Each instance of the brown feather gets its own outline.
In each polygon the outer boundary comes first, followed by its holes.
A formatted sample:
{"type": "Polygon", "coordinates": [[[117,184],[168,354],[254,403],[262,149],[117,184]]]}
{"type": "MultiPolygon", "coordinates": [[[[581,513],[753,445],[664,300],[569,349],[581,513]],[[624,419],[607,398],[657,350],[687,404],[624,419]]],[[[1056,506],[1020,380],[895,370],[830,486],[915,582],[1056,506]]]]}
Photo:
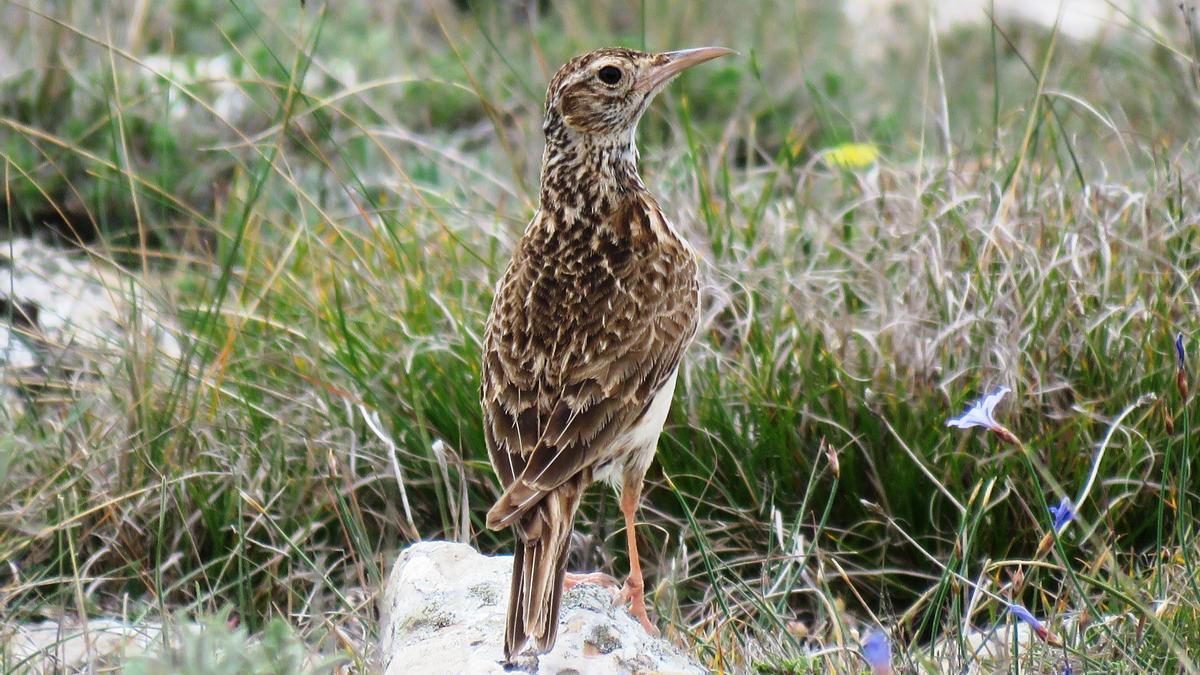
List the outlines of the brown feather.
{"type": "Polygon", "coordinates": [[[510,658],[517,653],[528,639],[532,638],[540,650],[545,651],[553,646],[557,633],[559,608],[561,604],[569,541],[575,512],[578,506],[585,477],[581,476],[573,484],[557,491],[543,500],[522,519],[517,550],[514,556],[514,570],[508,607],[505,643],[506,656],[510,658]]]}
{"type": "Polygon", "coordinates": [[[673,379],[683,352],[696,330],[699,299],[695,253],[670,225],[637,174],[633,129],[653,94],[608,89],[595,78],[596,67],[614,62],[634,75],[659,63],[662,57],[628,50],[600,50],[574,59],[559,71],[548,89],[540,208],[522,237],[497,288],[484,336],[481,390],[485,435],[491,462],[505,490],[486,516],[488,528],[515,527],[518,539],[505,642],[506,658],[511,660],[531,637],[541,652],[553,648],[571,530],[581,495],[597,471],[610,466],[634,474],[639,486],[654,445],[633,447],[622,441],[645,415],[656,394],[673,379]]]}

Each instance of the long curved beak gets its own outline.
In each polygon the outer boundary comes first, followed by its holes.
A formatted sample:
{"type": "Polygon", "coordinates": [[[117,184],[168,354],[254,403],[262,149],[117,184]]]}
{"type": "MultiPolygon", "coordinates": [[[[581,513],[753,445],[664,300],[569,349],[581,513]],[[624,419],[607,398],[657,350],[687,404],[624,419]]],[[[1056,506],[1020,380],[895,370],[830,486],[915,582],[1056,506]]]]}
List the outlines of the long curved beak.
{"type": "Polygon", "coordinates": [[[635,89],[643,91],[653,91],[687,68],[727,55],[736,54],[733,50],[721,47],[703,47],[662,53],[658,59],[665,59],[648,70],[635,85],[635,89]]]}

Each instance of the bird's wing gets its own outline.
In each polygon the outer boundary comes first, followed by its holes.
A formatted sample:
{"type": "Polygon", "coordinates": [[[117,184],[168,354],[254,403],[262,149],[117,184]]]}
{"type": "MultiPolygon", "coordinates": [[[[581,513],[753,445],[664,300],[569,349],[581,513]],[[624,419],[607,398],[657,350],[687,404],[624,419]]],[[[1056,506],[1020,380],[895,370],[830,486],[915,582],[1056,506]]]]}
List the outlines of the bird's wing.
{"type": "Polygon", "coordinates": [[[686,247],[639,245],[637,234],[652,236],[648,213],[623,210],[619,215],[633,223],[597,248],[593,242],[581,242],[577,251],[560,252],[552,264],[545,264],[535,246],[524,239],[497,290],[485,337],[481,392],[487,442],[492,463],[506,490],[488,516],[489,527],[504,527],[539,500],[541,496],[604,458],[615,439],[641,417],[657,392],[674,373],[696,327],[698,304],[694,258],[686,247]],[[573,272],[563,260],[577,262],[573,272]]]}

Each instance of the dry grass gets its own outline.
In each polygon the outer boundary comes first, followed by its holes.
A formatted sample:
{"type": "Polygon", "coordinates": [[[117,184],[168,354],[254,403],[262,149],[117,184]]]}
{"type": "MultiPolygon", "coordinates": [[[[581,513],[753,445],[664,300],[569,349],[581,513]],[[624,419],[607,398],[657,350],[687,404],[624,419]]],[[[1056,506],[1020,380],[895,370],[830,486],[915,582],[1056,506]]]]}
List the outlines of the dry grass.
{"type": "MultiPolygon", "coordinates": [[[[185,2],[149,11],[8,4],[2,9],[16,62],[31,72],[0,84],[0,148],[10,234],[50,220],[90,236],[87,254],[130,270],[109,292],[169,310],[182,350],[172,356],[131,339],[82,364],[57,364],[21,386],[29,406],[0,441],[0,616],[13,622],[41,614],[202,615],[229,608],[253,631],[282,616],[312,646],[366,664],[375,592],[394,550],[417,537],[455,537],[498,552],[509,545],[479,521],[496,492],[477,424],[477,345],[493,282],[531,212],[540,146],[541,86],[557,62],[603,42],[662,48],[719,42],[745,56],[682,78],[646,118],[640,135],[646,178],[704,254],[706,302],[702,337],[690,353],[644,514],[656,606],[666,625],[714,670],[792,672],[862,669],[857,639],[872,624],[889,629],[898,667],[1056,668],[1196,671],[1197,593],[1193,471],[1195,404],[1178,396],[1172,339],[1181,332],[1193,353],[1200,277],[1194,36],[1179,16],[1165,15],[1161,29],[1127,25],[1097,44],[1073,44],[1028,27],[977,28],[931,40],[916,16],[881,60],[854,52],[857,36],[831,6],[763,3],[753,21],[718,3],[647,3],[642,17],[615,3],[560,3],[462,12],[447,4],[336,7],[185,2]],[[1015,390],[999,414],[1029,451],[943,425],[971,398],[1000,383],[1015,390]],[[989,667],[971,641],[1013,621],[1006,602],[1029,606],[1067,646],[1013,638],[989,667]],[[1078,492],[1095,464],[1097,479],[1075,522],[1039,557],[1050,505],[1078,492]],[[836,166],[826,151],[850,140],[875,144],[882,159],[858,170],[836,166]]],[[[614,501],[595,489],[581,518],[576,565],[622,567],[614,501]]]]}

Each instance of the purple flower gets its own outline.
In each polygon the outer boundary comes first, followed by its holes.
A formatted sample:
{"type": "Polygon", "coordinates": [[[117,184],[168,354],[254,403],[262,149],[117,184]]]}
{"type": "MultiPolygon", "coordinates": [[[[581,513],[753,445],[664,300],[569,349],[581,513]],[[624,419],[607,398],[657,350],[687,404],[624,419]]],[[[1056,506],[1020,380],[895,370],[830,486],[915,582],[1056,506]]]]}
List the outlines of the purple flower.
{"type": "Polygon", "coordinates": [[[1057,506],[1052,506],[1048,507],[1050,513],[1053,519],[1053,528],[1055,532],[1059,531],[1069,522],[1075,518],[1075,512],[1073,503],[1069,497],[1063,496],[1057,506]]]}
{"type": "Polygon", "coordinates": [[[867,634],[862,643],[862,654],[870,666],[873,675],[889,675],[893,672],[891,646],[886,633],[881,629],[872,629],[867,634]]]}
{"type": "Polygon", "coordinates": [[[1018,618],[1030,625],[1036,634],[1044,640],[1048,638],[1049,632],[1039,620],[1028,610],[1021,605],[1016,603],[1010,603],[1008,606],[1008,611],[1018,618]]]}

